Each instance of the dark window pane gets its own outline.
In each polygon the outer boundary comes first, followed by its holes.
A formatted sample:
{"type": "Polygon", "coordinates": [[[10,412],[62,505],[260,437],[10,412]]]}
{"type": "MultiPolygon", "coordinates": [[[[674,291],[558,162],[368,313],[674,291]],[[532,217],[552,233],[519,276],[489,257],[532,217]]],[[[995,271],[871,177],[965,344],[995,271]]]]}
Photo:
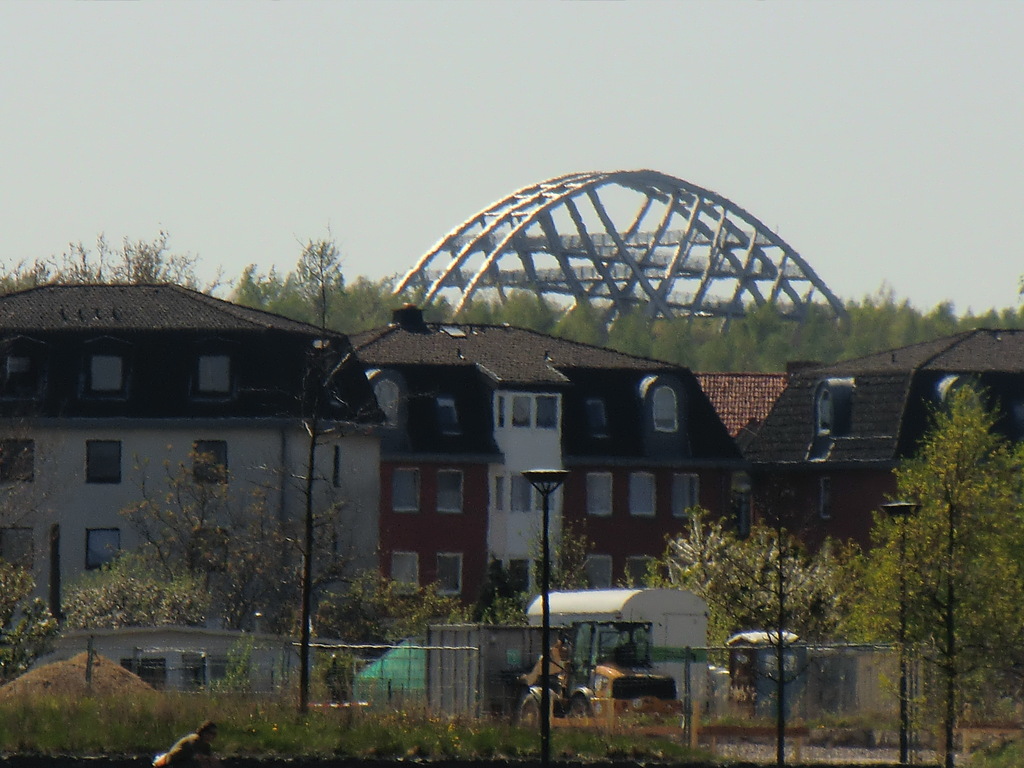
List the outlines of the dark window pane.
{"type": "Polygon", "coordinates": [[[86,480],[90,483],[121,483],[121,442],[109,440],[91,440],[86,442],[87,452],[86,480]]]}

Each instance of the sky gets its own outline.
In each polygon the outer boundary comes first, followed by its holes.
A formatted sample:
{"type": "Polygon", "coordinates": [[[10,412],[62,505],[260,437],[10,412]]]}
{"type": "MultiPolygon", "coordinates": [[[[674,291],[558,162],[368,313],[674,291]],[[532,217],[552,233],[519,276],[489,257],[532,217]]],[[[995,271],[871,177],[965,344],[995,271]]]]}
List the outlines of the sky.
{"type": "Polygon", "coordinates": [[[165,229],[173,251],[198,256],[204,277],[237,278],[247,265],[290,271],[305,241],[333,236],[341,249],[346,277],[401,275],[449,230],[518,188],[569,172],[651,168],[719,193],[773,228],[843,299],[860,299],[886,289],[924,311],[949,300],[959,313],[1017,306],[1023,265],[1017,224],[1024,205],[1024,3],[991,0],[928,2],[550,0],[318,1],[0,3],[0,266],[60,255],[76,242],[150,240],[165,229]]]}

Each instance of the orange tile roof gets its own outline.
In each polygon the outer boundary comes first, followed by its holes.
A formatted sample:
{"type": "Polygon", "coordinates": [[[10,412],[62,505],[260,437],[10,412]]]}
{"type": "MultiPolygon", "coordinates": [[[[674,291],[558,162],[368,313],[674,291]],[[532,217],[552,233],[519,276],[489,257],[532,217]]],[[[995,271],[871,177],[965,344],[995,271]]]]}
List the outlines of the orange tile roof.
{"type": "Polygon", "coordinates": [[[767,416],[776,400],[785,388],[788,377],[785,373],[745,373],[696,373],[697,377],[703,390],[708,397],[731,436],[736,437],[746,428],[756,428],[767,416]]]}

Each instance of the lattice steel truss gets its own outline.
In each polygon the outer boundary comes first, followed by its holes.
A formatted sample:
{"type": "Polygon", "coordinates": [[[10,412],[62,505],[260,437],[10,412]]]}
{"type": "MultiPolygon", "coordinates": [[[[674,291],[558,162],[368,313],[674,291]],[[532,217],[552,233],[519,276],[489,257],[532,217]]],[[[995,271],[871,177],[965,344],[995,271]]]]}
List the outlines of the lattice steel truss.
{"type": "Polygon", "coordinates": [[[528,186],[489,206],[448,233],[405,274],[394,292],[419,291],[425,303],[444,295],[460,310],[475,296],[505,299],[510,291],[524,288],[541,296],[587,301],[603,311],[606,322],[641,305],[649,317],[702,316],[732,318],[743,316],[750,306],[771,303],[784,318],[802,320],[815,297],[837,317],[845,316],[843,305],[800,255],[756,218],[724,197],[658,171],[629,171],[572,173],[528,186]]]}

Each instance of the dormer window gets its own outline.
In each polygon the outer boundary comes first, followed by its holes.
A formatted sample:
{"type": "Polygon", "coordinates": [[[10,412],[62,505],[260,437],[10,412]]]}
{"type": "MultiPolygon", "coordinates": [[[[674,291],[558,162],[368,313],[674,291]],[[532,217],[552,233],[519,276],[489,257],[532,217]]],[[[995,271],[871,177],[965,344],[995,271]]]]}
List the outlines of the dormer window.
{"type": "Polygon", "coordinates": [[[851,426],[852,412],[852,396],[855,385],[854,378],[829,378],[819,384],[815,398],[815,436],[843,437],[848,434],[851,426]]]}
{"type": "Polygon", "coordinates": [[[88,391],[93,394],[108,395],[120,394],[124,388],[124,362],[122,356],[113,354],[94,354],[89,357],[88,374],[88,391]]]}
{"type": "Polygon", "coordinates": [[[655,388],[652,397],[652,406],[655,431],[673,433],[678,430],[677,403],[675,391],[666,384],[655,388]]]}
{"type": "Polygon", "coordinates": [[[436,400],[436,410],[439,429],[442,434],[449,435],[457,435],[461,434],[461,429],[456,408],[455,398],[448,396],[439,396],[436,400]]]}
{"type": "Polygon", "coordinates": [[[221,396],[229,394],[231,390],[231,363],[229,355],[219,354],[205,354],[199,356],[197,364],[196,390],[198,395],[221,396]]]}
{"type": "Polygon", "coordinates": [[[390,379],[378,378],[373,385],[375,397],[385,417],[386,426],[393,427],[398,426],[398,409],[400,393],[398,385],[390,379]]]}
{"type": "Polygon", "coordinates": [[[585,402],[585,408],[588,430],[590,436],[596,438],[609,437],[606,407],[604,400],[599,398],[588,398],[585,402]]]}
{"type": "Polygon", "coordinates": [[[3,378],[0,388],[0,397],[7,399],[36,399],[42,394],[44,382],[44,347],[42,343],[30,339],[20,338],[12,341],[6,351],[0,372],[3,378]]]}
{"type": "Polygon", "coordinates": [[[834,409],[834,403],[831,390],[826,386],[819,389],[816,406],[816,431],[818,435],[828,435],[832,434],[835,414],[834,409]]]}

